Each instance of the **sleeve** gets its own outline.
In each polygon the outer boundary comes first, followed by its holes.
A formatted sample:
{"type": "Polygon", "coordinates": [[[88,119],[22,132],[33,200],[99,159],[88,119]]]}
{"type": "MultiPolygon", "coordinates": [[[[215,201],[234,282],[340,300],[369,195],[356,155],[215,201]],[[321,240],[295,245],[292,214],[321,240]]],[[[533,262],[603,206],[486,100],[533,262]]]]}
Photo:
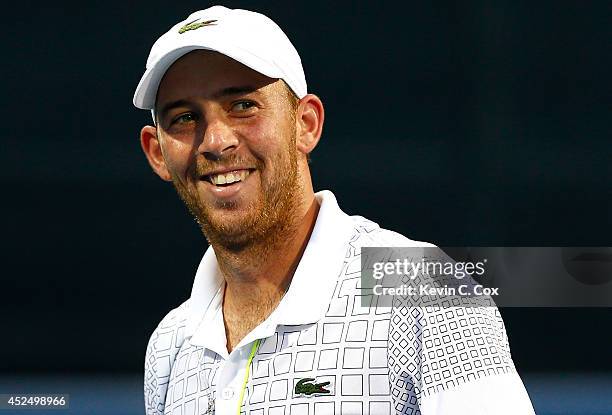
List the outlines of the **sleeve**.
{"type": "Polygon", "coordinates": [[[188,307],[188,300],[168,313],[161,321],[150,337],[146,350],[144,370],[144,402],[146,415],[163,415],[165,407],[166,394],[173,364],[177,354],[183,344],[186,321],[186,311],[188,307]]]}
{"type": "Polygon", "coordinates": [[[444,414],[461,415],[533,415],[534,411],[528,395],[512,361],[504,324],[496,306],[425,306],[412,304],[409,299],[398,297],[393,302],[389,336],[389,358],[390,380],[394,406],[399,414],[440,415],[444,414]]]}

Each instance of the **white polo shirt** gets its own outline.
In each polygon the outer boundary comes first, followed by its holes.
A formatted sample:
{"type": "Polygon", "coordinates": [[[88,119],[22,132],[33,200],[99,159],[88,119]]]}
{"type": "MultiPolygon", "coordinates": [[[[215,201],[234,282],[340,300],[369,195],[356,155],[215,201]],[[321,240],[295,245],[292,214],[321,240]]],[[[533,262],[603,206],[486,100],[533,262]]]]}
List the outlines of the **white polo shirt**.
{"type": "Polygon", "coordinates": [[[449,414],[457,415],[534,414],[531,403],[512,361],[503,322],[496,307],[421,307],[397,300],[392,307],[377,307],[377,297],[371,298],[371,307],[362,306],[360,248],[366,246],[388,246],[411,247],[432,245],[410,240],[359,216],[349,216],[340,210],[332,192],[323,191],[316,194],[320,207],[312,234],[286,294],[272,314],[228,353],[222,311],[223,283],[212,247],[207,250],[198,268],[190,298],[164,318],[152,335],[146,352],[145,369],[145,406],[147,415],[174,414],[328,415],[449,414]]]}

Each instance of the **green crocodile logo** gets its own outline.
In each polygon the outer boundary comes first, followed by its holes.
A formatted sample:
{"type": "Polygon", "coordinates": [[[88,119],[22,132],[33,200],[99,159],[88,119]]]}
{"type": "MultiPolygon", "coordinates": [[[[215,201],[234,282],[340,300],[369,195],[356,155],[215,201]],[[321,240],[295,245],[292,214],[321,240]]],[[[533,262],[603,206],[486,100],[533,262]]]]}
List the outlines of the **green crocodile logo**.
{"type": "Polygon", "coordinates": [[[193,21],[186,24],[179,29],[178,33],[181,34],[191,30],[195,30],[200,28],[206,26],[214,25],[217,20],[208,20],[201,22],[196,23],[197,19],[193,21]]]}
{"type": "Polygon", "coordinates": [[[316,393],[319,394],[326,394],[331,392],[323,387],[327,386],[331,382],[313,383],[309,383],[316,380],[313,378],[304,378],[297,382],[295,386],[295,391],[294,389],[295,394],[300,394],[311,395],[316,393]]]}

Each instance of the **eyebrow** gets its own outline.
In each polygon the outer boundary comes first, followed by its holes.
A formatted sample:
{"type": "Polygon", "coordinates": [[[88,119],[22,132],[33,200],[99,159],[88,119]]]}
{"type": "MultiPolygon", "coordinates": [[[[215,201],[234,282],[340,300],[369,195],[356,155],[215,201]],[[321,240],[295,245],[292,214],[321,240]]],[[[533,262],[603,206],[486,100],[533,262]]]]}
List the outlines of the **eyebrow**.
{"type": "Polygon", "coordinates": [[[163,119],[168,112],[173,109],[179,107],[183,107],[188,106],[190,102],[188,100],[180,99],[181,100],[172,101],[163,105],[162,108],[158,111],[156,111],[157,116],[161,119],[163,119]]]}
{"type": "MultiPolygon", "coordinates": [[[[254,92],[258,89],[254,86],[247,85],[243,86],[235,86],[224,88],[212,94],[212,99],[218,99],[230,96],[237,95],[245,94],[254,92]]],[[[160,110],[156,112],[161,119],[171,110],[175,108],[182,107],[186,107],[191,105],[193,103],[191,101],[184,99],[174,100],[163,105],[160,110]]]]}
{"type": "Polygon", "coordinates": [[[228,87],[221,90],[213,94],[213,98],[220,98],[235,95],[245,94],[254,92],[258,89],[254,86],[247,85],[243,86],[228,87]]]}

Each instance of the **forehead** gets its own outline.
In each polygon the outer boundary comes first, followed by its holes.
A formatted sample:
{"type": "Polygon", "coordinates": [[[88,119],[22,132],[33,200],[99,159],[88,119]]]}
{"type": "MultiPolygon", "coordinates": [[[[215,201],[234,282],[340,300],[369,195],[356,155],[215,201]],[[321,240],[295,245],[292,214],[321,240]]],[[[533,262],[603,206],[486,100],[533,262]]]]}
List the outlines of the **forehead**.
{"type": "Polygon", "coordinates": [[[160,83],[157,94],[157,107],[161,104],[168,101],[193,97],[210,98],[222,90],[229,88],[237,88],[250,87],[265,94],[273,94],[282,81],[265,76],[226,56],[213,51],[197,50],[189,53],[178,59],[166,72],[160,83]]]}

